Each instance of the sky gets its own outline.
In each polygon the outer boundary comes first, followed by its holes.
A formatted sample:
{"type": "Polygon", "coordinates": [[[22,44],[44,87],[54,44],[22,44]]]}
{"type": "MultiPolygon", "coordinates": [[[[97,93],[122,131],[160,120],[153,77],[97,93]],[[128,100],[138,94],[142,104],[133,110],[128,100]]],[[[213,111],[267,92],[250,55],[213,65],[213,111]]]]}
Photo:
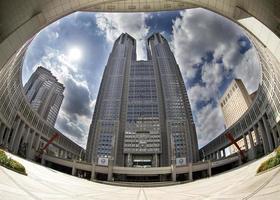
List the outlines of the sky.
{"type": "Polygon", "coordinates": [[[260,77],[260,67],[256,53],[249,40],[239,26],[227,19],[212,12],[199,8],[186,10],[166,12],[138,13],[107,13],[77,12],[62,18],[48,26],[38,33],[31,43],[26,53],[23,68],[22,78],[24,85],[37,67],[42,66],[50,70],[65,87],[64,98],[56,123],[55,127],[78,144],[85,148],[89,129],[103,72],[114,42],[121,33],[127,32],[137,40],[137,60],[146,60],[146,40],[153,32],[159,32],[167,39],[182,73],[190,101],[198,138],[199,147],[202,147],[225,130],[223,115],[219,103],[219,99],[234,78],[241,78],[250,94],[258,88],[260,77]]]}

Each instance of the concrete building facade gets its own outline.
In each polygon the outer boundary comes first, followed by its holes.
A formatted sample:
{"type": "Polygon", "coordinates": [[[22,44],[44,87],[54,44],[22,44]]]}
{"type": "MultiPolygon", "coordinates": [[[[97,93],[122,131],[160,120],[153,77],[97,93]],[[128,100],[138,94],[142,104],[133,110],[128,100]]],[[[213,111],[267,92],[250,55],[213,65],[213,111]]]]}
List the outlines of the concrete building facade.
{"type": "Polygon", "coordinates": [[[202,153],[206,159],[216,160],[221,158],[222,152],[232,144],[225,135],[227,132],[231,132],[236,142],[243,138],[245,150],[249,155],[255,155],[259,148],[265,155],[271,152],[280,144],[280,101],[278,97],[280,94],[280,89],[279,85],[280,81],[279,61],[273,55],[270,50],[265,47],[262,43],[253,36],[249,35],[252,42],[256,48],[262,70],[262,75],[261,73],[262,80],[259,85],[256,95],[251,104],[244,114],[233,124],[222,133],[199,150],[202,156],[202,153]],[[254,139],[254,133],[255,135],[255,142],[254,139]]]}
{"type": "Polygon", "coordinates": [[[56,77],[52,75],[51,71],[39,66],[36,70],[31,76],[27,83],[25,84],[24,89],[27,98],[33,109],[48,122],[53,126],[54,126],[64,97],[63,92],[65,88],[64,88],[63,84],[59,83],[56,77]]]}
{"type": "Polygon", "coordinates": [[[0,72],[0,103],[1,101],[0,110],[0,146],[15,154],[19,154],[23,157],[33,160],[37,151],[56,133],[60,136],[54,141],[48,149],[51,154],[61,158],[73,158],[77,159],[84,153],[84,149],[65,136],[39,114],[35,112],[26,95],[22,83],[21,76],[21,72],[23,60],[27,47],[25,44],[17,54],[12,57],[15,62],[7,63],[0,72]]]}
{"type": "Polygon", "coordinates": [[[157,33],[148,38],[148,46],[147,50],[148,56],[148,61],[136,61],[136,40],[127,34],[123,34],[116,40],[111,53],[104,73],[90,130],[87,147],[87,158],[89,162],[98,163],[101,158],[107,163],[118,166],[135,167],[152,167],[169,166],[172,164],[180,165],[180,161],[185,164],[198,161],[198,148],[196,132],[185,86],[178,66],[166,40],[161,34],[157,33]]]}
{"type": "MultiPolygon", "coordinates": [[[[220,106],[222,110],[224,116],[225,124],[226,128],[228,128],[237,121],[238,121],[240,117],[244,114],[251,105],[253,100],[252,98],[254,95],[251,97],[241,79],[234,79],[233,80],[228,87],[221,98],[220,99],[220,106]]],[[[251,144],[247,141],[249,141],[247,136],[237,141],[238,146],[243,150],[245,150],[249,148],[251,148],[251,144]]],[[[229,153],[232,154],[237,152],[239,150],[234,146],[236,145],[231,145],[229,148],[229,153]]],[[[256,143],[256,139],[255,134],[256,133],[252,132],[252,136],[254,144],[256,143]]]]}
{"type": "Polygon", "coordinates": [[[228,87],[221,98],[220,99],[220,105],[224,116],[226,129],[227,128],[229,127],[233,124],[243,115],[250,106],[252,102],[252,100],[246,89],[241,79],[233,79],[233,80],[228,87]]]}

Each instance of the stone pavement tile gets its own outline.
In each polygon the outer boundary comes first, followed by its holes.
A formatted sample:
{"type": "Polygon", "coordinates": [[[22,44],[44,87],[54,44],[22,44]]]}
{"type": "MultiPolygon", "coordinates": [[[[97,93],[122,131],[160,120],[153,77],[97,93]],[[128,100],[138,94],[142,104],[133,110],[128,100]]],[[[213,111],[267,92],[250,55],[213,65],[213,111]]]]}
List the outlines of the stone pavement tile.
{"type": "Polygon", "coordinates": [[[256,169],[265,158],[247,164],[234,170],[211,177],[184,184],[161,187],[146,187],[142,188],[136,187],[125,187],[115,186],[97,183],[71,176],[33,163],[13,155],[13,158],[21,162],[27,168],[28,176],[21,175],[7,169],[0,168],[0,199],[9,200],[27,199],[38,200],[56,200],[61,199],[74,200],[85,200],[89,199],[100,200],[171,200],[184,200],[189,199],[193,200],[202,199],[235,199],[242,199],[245,197],[250,197],[253,199],[274,199],[280,196],[278,191],[280,182],[280,173],[276,174],[272,171],[263,174],[259,176],[255,175],[256,169]],[[269,179],[269,182],[265,185],[262,184],[269,179]]]}

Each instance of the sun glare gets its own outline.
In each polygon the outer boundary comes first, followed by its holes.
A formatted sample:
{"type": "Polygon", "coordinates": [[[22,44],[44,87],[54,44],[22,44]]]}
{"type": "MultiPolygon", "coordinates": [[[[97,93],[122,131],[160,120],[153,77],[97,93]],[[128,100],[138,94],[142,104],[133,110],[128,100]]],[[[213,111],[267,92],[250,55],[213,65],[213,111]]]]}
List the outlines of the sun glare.
{"type": "Polygon", "coordinates": [[[69,49],[68,56],[70,60],[76,61],[81,59],[82,55],[82,53],[80,49],[76,47],[73,47],[69,49]]]}

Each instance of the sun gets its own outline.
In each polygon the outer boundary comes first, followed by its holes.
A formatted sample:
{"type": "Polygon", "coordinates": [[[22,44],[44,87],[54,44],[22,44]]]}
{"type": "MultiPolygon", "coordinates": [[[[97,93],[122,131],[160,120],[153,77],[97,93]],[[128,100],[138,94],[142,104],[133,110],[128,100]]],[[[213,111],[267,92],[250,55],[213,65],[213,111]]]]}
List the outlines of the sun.
{"type": "Polygon", "coordinates": [[[70,48],[68,52],[68,56],[70,60],[75,61],[80,60],[82,56],[82,52],[81,49],[80,49],[76,47],[71,47],[73,48],[70,48]]]}

